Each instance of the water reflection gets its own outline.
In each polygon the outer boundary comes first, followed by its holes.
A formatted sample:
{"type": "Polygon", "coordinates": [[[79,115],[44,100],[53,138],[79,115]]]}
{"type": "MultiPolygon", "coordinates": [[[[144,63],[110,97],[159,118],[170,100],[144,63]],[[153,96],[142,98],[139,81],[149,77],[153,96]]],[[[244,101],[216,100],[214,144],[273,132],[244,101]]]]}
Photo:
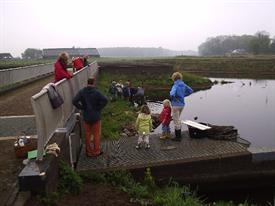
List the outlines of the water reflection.
{"type": "Polygon", "coordinates": [[[223,125],[234,125],[238,130],[240,136],[250,141],[252,146],[271,147],[275,147],[275,80],[263,80],[241,79],[227,79],[211,78],[212,81],[216,80],[220,82],[223,80],[234,82],[227,84],[216,84],[209,90],[197,92],[186,98],[186,106],[182,114],[182,119],[193,119],[194,117],[198,117],[198,121],[208,122],[212,124],[223,125]]]}

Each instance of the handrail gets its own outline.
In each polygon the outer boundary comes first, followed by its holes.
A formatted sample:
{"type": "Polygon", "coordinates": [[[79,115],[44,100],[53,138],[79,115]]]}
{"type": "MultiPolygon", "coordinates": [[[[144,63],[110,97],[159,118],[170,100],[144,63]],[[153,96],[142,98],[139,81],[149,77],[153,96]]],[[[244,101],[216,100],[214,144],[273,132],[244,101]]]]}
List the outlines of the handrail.
{"type": "Polygon", "coordinates": [[[64,79],[54,84],[57,90],[62,97],[64,102],[59,108],[53,109],[48,98],[47,91],[46,89],[42,89],[41,91],[36,94],[32,96],[31,101],[35,116],[38,139],[38,148],[37,159],[41,160],[43,157],[44,149],[47,144],[51,138],[58,128],[64,128],[67,121],[71,116],[74,112],[74,108],[72,104],[72,100],[78,91],[87,85],[87,81],[88,77],[93,77],[97,75],[98,71],[98,67],[97,62],[94,62],[75,73],[71,79],[64,79]]]}
{"type": "Polygon", "coordinates": [[[0,70],[0,88],[1,86],[10,85],[16,83],[17,83],[30,79],[45,75],[53,73],[54,70],[52,64],[41,64],[37,65],[34,65],[22,67],[12,68],[8,69],[0,70]]]}

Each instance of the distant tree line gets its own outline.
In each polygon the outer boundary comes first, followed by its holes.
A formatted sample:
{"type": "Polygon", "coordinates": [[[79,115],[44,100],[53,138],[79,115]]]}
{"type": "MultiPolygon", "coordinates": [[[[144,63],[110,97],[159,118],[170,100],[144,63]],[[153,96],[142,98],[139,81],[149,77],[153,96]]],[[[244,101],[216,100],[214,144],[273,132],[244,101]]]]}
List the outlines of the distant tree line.
{"type": "Polygon", "coordinates": [[[269,33],[265,31],[260,31],[253,35],[244,35],[240,36],[232,35],[234,36],[226,35],[225,35],[214,37],[209,38],[199,46],[199,54],[202,55],[223,55],[227,53],[231,53],[233,51],[237,49],[241,49],[246,51],[247,53],[256,54],[275,54],[275,37],[271,40],[269,33]]]}
{"type": "MultiPolygon", "coordinates": [[[[99,52],[100,56],[105,57],[154,57],[167,56],[188,55],[198,55],[196,51],[189,50],[185,51],[176,51],[167,49],[160,47],[110,47],[108,48],[97,48],[98,52],[99,52]]],[[[21,54],[23,59],[41,59],[42,57],[42,50],[32,48],[28,48],[21,54]]]]}
{"type": "MultiPolygon", "coordinates": [[[[191,51],[175,51],[167,49],[160,47],[157,48],[153,47],[111,47],[109,48],[98,48],[98,50],[101,56],[104,57],[151,57],[168,56],[185,55],[190,54],[191,51]]],[[[196,53],[194,51],[192,55],[196,55],[196,53]]]]}
{"type": "Polygon", "coordinates": [[[42,50],[30,48],[28,48],[21,54],[23,59],[41,59],[42,57],[42,50]]]}

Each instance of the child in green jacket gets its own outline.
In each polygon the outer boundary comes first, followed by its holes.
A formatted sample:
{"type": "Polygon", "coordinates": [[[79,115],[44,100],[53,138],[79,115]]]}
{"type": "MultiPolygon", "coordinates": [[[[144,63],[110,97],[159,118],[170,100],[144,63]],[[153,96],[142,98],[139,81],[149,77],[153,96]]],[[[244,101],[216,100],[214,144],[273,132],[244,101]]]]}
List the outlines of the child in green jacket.
{"type": "Polygon", "coordinates": [[[136,146],[136,149],[140,149],[143,141],[145,144],[145,148],[148,149],[150,148],[149,139],[149,134],[152,129],[152,120],[149,107],[147,105],[143,105],[141,108],[140,114],[138,116],[136,122],[136,126],[138,133],[138,142],[136,146]]]}

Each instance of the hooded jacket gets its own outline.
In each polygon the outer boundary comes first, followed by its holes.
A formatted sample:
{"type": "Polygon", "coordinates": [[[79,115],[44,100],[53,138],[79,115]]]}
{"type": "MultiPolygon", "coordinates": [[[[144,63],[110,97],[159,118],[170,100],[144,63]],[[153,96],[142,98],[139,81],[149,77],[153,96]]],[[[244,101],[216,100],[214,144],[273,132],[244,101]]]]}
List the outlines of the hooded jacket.
{"type": "Polygon", "coordinates": [[[183,80],[177,79],[179,80],[174,81],[174,83],[171,89],[170,93],[171,101],[171,105],[174,106],[181,106],[181,107],[185,106],[185,102],[184,97],[188,96],[193,93],[193,92],[192,88],[191,88],[182,81],[183,80]]]}
{"type": "Polygon", "coordinates": [[[84,67],[84,63],[82,59],[79,57],[75,58],[72,62],[73,66],[76,70],[77,71],[83,68],[84,67]]]}
{"type": "Polygon", "coordinates": [[[136,127],[138,131],[139,134],[143,134],[144,131],[145,135],[149,134],[152,129],[152,119],[150,114],[140,113],[137,118],[136,123],[136,127]]]}
{"type": "Polygon", "coordinates": [[[57,82],[63,79],[64,78],[69,79],[73,76],[67,71],[67,66],[63,64],[62,64],[60,60],[59,60],[54,64],[55,72],[55,82],[57,82]]]}
{"type": "Polygon", "coordinates": [[[94,86],[87,86],[80,90],[77,94],[73,99],[72,102],[75,107],[81,110],[83,110],[83,117],[85,122],[93,124],[101,119],[101,111],[106,105],[108,101],[106,97],[99,92],[94,86]]]}
{"type": "Polygon", "coordinates": [[[169,106],[164,106],[162,112],[160,114],[160,122],[164,125],[169,125],[172,119],[171,114],[171,107],[169,106]]]}

